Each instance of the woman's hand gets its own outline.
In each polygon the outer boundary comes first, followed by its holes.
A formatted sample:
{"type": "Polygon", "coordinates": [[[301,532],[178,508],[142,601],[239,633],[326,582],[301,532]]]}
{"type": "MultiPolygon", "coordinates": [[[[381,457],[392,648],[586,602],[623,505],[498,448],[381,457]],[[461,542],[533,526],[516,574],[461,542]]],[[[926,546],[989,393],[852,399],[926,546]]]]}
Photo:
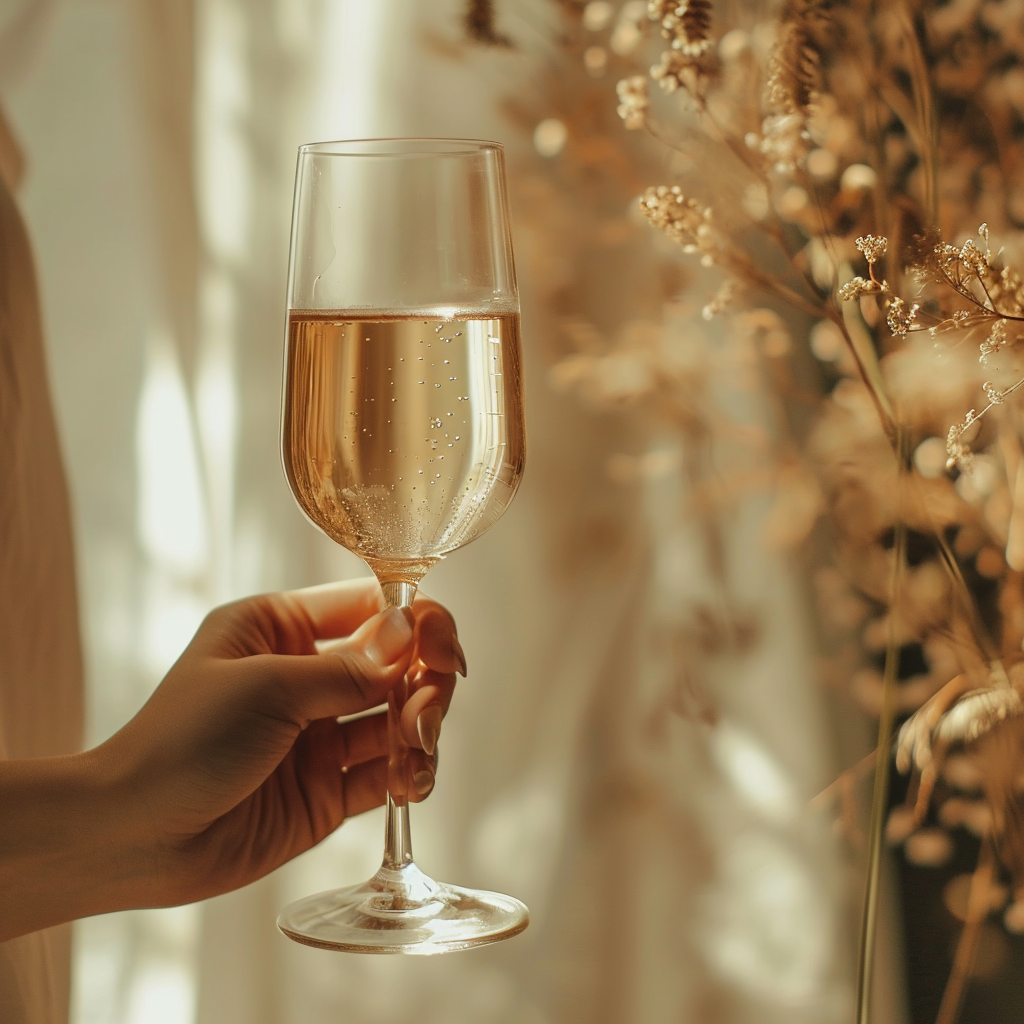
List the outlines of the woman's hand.
{"type": "Polygon", "coordinates": [[[339,723],[337,717],[361,714],[384,703],[391,687],[408,678],[410,695],[402,713],[401,730],[410,749],[406,790],[411,801],[423,798],[433,788],[437,733],[453,693],[456,671],[466,672],[452,617],[438,604],[420,597],[411,609],[380,611],[381,597],[374,581],[354,582],[253,598],[215,609],[138,715],[102,746],[75,757],[0,763],[0,810],[37,849],[36,863],[21,843],[0,841],[0,939],[74,917],[128,907],[169,905],[196,900],[245,885],[319,842],[346,818],[384,802],[387,771],[386,711],[339,723]],[[46,875],[27,887],[47,913],[19,912],[8,899],[22,874],[46,875]],[[47,887],[58,890],[56,900],[47,898],[47,887]]]}

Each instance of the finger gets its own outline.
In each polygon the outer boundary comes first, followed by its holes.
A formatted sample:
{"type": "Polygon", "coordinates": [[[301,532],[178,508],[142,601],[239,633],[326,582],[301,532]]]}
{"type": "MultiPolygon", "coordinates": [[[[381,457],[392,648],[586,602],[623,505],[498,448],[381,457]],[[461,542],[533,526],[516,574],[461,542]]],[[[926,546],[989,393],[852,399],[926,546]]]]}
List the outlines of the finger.
{"type": "Polygon", "coordinates": [[[429,796],[435,784],[437,765],[437,753],[429,756],[420,750],[412,749],[409,753],[408,763],[410,778],[409,799],[413,802],[419,802],[429,796]]]}
{"type": "MultiPolygon", "coordinates": [[[[388,757],[383,755],[355,764],[344,770],[338,769],[335,741],[317,722],[318,728],[303,734],[284,765],[275,775],[280,782],[292,778],[294,782],[276,786],[274,800],[247,800],[221,821],[226,824],[233,815],[251,813],[274,806],[277,826],[271,833],[280,837],[291,836],[291,842],[284,854],[267,851],[259,859],[268,862],[265,868],[253,873],[257,876],[314,845],[340,825],[345,819],[383,805],[387,793],[388,757]],[[296,817],[305,827],[286,827],[296,817]]],[[[429,757],[421,750],[410,750],[408,761],[408,798],[415,803],[423,799],[432,791],[436,774],[437,756],[429,757]]],[[[262,830],[254,828],[250,822],[242,827],[242,831],[258,837],[262,830]]],[[[281,850],[278,845],[271,843],[273,850],[281,850]]]]}
{"type": "Polygon", "coordinates": [[[417,656],[431,669],[441,672],[458,672],[466,676],[466,661],[464,652],[458,640],[454,620],[450,613],[443,606],[431,601],[423,607],[413,606],[416,617],[416,640],[417,656]]]}
{"type": "Polygon", "coordinates": [[[421,690],[431,687],[436,690],[444,713],[447,714],[454,695],[458,679],[454,673],[447,673],[435,672],[421,666],[410,681],[410,697],[415,695],[421,690]]]}
{"type": "MultiPolygon", "coordinates": [[[[315,639],[329,639],[347,636],[359,629],[365,621],[383,609],[383,599],[379,585],[373,577],[368,577],[290,591],[268,597],[281,598],[300,608],[307,619],[315,639]]],[[[417,595],[412,610],[418,626],[417,639],[424,647],[424,660],[430,667],[440,671],[454,671],[465,668],[465,657],[456,635],[454,619],[444,606],[424,595],[417,595]]]]}
{"type": "Polygon", "coordinates": [[[382,610],[383,601],[379,585],[373,576],[333,583],[286,592],[286,596],[298,604],[308,618],[315,639],[328,639],[347,636],[353,633],[367,620],[382,610]]]}
{"type": "Polygon", "coordinates": [[[455,689],[455,677],[453,673],[443,674],[427,670],[418,679],[403,708],[400,721],[403,737],[410,746],[420,748],[433,755],[441,727],[441,721],[448,709],[455,689]]]}
{"type": "Polygon", "coordinates": [[[410,608],[391,607],[377,613],[365,622],[348,637],[323,643],[317,648],[320,654],[344,653],[354,649],[363,649],[374,660],[380,664],[390,664],[398,659],[399,653],[409,662],[414,654],[411,645],[414,638],[414,616],[410,608]]]}
{"type": "MultiPolygon", "coordinates": [[[[381,757],[352,767],[344,773],[342,788],[342,808],[343,818],[348,818],[383,805],[387,790],[387,757],[381,757]]],[[[419,802],[427,797],[433,789],[435,776],[435,760],[418,750],[410,751],[409,766],[410,773],[408,799],[412,802],[419,802]]]]}
{"type": "Polygon", "coordinates": [[[299,737],[275,775],[281,785],[282,805],[300,809],[309,821],[310,842],[317,842],[336,828],[347,816],[383,803],[387,772],[387,734],[386,713],[340,725],[333,719],[315,721],[299,737]],[[377,778],[383,780],[378,787],[377,778]]]}
{"type": "Polygon", "coordinates": [[[342,798],[342,814],[340,821],[359,814],[382,805],[385,801],[387,789],[387,755],[351,767],[343,774],[341,790],[342,798]]]}
{"type": "Polygon", "coordinates": [[[388,692],[405,674],[411,657],[413,632],[407,611],[402,609],[389,609],[361,627],[352,637],[331,645],[329,649],[313,655],[265,655],[260,660],[266,691],[260,695],[268,714],[279,714],[304,728],[315,719],[348,716],[368,710],[384,702],[388,692]]]}
{"type": "Polygon", "coordinates": [[[339,771],[387,754],[387,712],[381,712],[360,718],[340,723],[333,717],[312,722],[302,735],[299,742],[321,746],[328,752],[331,765],[339,771]]]}
{"type": "Polygon", "coordinates": [[[382,608],[380,593],[375,581],[360,579],[300,590],[260,595],[223,605],[210,612],[198,631],[196,640],[199,647],[216,656],[225,657],[242,657],[266,653],[298,655],[316,653],[315,640],[351,635],[382,608]]]}

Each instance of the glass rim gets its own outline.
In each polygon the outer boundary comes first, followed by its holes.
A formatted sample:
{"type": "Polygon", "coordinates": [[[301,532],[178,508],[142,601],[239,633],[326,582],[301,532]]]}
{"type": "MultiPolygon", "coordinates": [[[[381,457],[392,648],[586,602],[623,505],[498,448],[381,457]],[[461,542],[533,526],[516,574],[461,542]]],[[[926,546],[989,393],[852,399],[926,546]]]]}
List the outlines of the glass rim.
{"type": "Polygon", "coordinates": [[[335,156],[362,156],[377,157],[401,155],[415,156],[420,155],[465,155],[488,151],[504,152],[503,144],[489,140],[440,137],[381,137],[373,138],[322,141],[303,144],[298,147],[298,155],[335,156]]]}

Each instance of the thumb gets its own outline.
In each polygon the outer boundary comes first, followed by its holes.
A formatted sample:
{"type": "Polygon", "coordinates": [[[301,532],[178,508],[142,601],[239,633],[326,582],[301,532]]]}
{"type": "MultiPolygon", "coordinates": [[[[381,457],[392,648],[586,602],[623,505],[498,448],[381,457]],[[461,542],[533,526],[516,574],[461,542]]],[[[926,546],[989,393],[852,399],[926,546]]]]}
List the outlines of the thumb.
{"type": "Polygon", "coordinates": [[[260,657],[268,666],[286,702],[288,717],[305,727],[310,721],[359,713],[384,703],[389,690],[405,675],[413,652],[413,618],[411,610],[404,608],[390,608],[369,619],[349,637],[326,645],[314,655],[265,655],[260,657]]]}

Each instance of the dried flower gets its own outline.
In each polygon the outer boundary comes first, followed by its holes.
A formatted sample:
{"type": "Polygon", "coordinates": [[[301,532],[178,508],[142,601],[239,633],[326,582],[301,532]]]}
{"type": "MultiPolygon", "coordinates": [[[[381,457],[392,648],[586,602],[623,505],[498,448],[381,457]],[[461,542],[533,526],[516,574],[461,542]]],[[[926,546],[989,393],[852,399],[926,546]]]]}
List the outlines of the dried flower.
{"type": "Polygon", "coordinates": [[[1015,266],[1006,265],[1001,270],[997,281],[990,283],[989,288],[991,297],[1003,310],[1016,316],[1024,316],[1024,278],[1015,266]]]}
{"type": "MultiPolygon", "coordinates": [[[[912,762],[922,772],[921,790],[929,797],[938,772],[946,760],[946,750],[953,745],[965,748],[975,763],[977,781],[984,793],[988,814],[969,807],[977,802],[958,799],[940,813],[940,820],[967,824],[966,817],[973,818],[976,829],[983,834],[992,833],[999,858],[1012,877],[1016,894],[1024,892],[1024,850],[1019,824],[1021,809],[1017,789],[1021,743],[1021,720],[1024,715],[1024,703],[1020,691],[1019,665],[1007,671],[1000,662],[993,663],[988,686],[972,688],[966,675],[955,676],[902,726],[897,741],[896,763],[900,771],[907,771],[912,762]]],[[[993,893],[992,905],[994,909],[1005,902],[1006,892],[993,893]]],[[[919,796],[915,817],[918,822],[926,809],[919,796]]]]}
{"type": "Polygon", "coordinates": [[[709,0],[685,0],[677,9],[680,20],[679,30],[672,44],[674,48],[693,55],[700,54],[711,46],[710,34],[711,6],[709,0]]]}
{"type": "Polygon", "coordinates": [[[645,217],[669,237],[680,244],[685,253],[705,253],[705,262],[711,262],[710,255],[713,247],[711,233],[711,209],[691,198],[685,197],[679,186],[659,186],[648,188],[640,200],[640,208],[645,217]]]}
{"type": "Polygon", "coordinates": [[[791,112],[769,115],[762,121],[762,136],[759,148],[771,161],[779,173],[790,173],[800,162],[806,153],[809,136],[805,127],[805,122],[801,115],[791,112]]]}
{"type": "Polygon", "coordinates": [[[988,253],[981,250],[972,240],[968,239],[960,249],[958,256],[961,263],[976,275],[981,276],[988,267],[988,253]]]}
{"type": "Polygon", "coordinates": [[[623,120],[627,129],[633,130],[642,128],[645,123],[647,111],[649,107],[648,85],[646,76],[637,75],[619,81],[616,86],[619,102],[617,113],[623,120]]]}
{"type": "Polygon", "coordinates": [[[972,453],[968,444],[963,441],[963,434],[976,422],[977,416],[975,410],[971,409],[961,423],[955,424],[949,428],[946,444],[947,460],[947,469],[951,470],[958,467],[962,472],[967,472],[971,469],[972,453]]]}
{"type": "Polygon", "coordinates": [[[953,264],[959,262],[961,255],[961,250],[954,246],[944,242],[940,242],[935,247],[933,251],[938,264],[941,268],[946,270],[950,269],[953,264]]]}
{"type": "Polygon", "coordinates": [[[647,8],[650,19],[660,23],[662,37],[671,40],[672,48],[693,56],[700,55],[712,45],[709,37],[711,14],[711,0],[650,0],[647,8]]]}
{"type": "Polygon", "coordinates": [[[1024,714],[1024,701],[1014,688],[1007,686],[994,686],[969,691],[941,717],[933,731],[933,740],[949,743],[953,742],[972,743],[1008,718],[1024,714]]]}
{"type": "Polygon", "coordinates": [[[782,112],[809,115],[811,106],[822,87],[820,55],[814,41],[815,27],[821,16],[817,0],[791,0],[783,11],[780,20],[780,39],[773,51],[769,71],[766,91],[768,103],[782,112]]]}
{"type": "Polygon", "coordinates": [[[916,303],[908,307],[902,298],[894,297],[886,303],[887,313],[886,317],[889,328],[893,335],[902,336],[907,334],[910,329],[914,326],[920,306],[916,303]]]}
{"type": "Polygon", "coordinates": [[[888,238],[868,234],[857,238],[854,245],[864,256],[867,263],[873,265],[886,254],[888,247],[888,238]]]}
{"type": "Polygon", "coordinates": [[[676,8],[679,4],[679,0],[648,0],[647,10],[650,20],[662,23],[667,19],[674,16],[676,8]]]}
{"type": "Polygon", "coordinates": [[[861,297],[862,295],[881,292],[885,286],[885,283],[867,279],[857,276],[842,286],[839,290],[839,298],[843,301],[852,301],[861,297]]]}
{"type": "Polygon", "coordinates": [[[676,50],[665,50],[660,56],[658,64],[651,67],[650,75],[664,91],[671,93],[683,87],[692,93],[698,93],[702,77],[701,69],[692,55],[676,50]]]}
{"type": "MultiPolygon", "coordinates": [[[[987,338],[981,343],[979,361],[984,364],[990,356],[1000,351],[1007,343],[1006,327],[1007,323],[1006,319],[999,319],[994,322],[987,338]]],[[[966,311],[957,311],[963,314],[966,319],[966,311]]],[[[957,313],[952,319],[957,320],[957,313]]]]}
{"type": "Polygon", "coordinates": [[[982,387],[990,406],[999,405],[1004,403],[1006,395],[1013,389],[1007,389],[1003,391],[998,390],[990,380],[983,383],[982,387]]]}
{"type": "Polygon", "coordinates": [[[721,284],[711,300],[702,309],[702,318],[709,321],[728,308],[732,303],[737,293],[738,283],[735,279],[729,278],[721,284]]]}

